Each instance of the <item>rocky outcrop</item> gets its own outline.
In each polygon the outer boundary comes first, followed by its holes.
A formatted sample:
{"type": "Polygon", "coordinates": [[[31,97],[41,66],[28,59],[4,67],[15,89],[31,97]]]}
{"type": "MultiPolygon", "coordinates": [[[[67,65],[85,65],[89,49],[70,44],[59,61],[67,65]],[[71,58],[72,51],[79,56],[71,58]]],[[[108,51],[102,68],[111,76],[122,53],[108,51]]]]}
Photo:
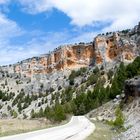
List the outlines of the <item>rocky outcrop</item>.
{"type": "Polygon", "coordinates": [[[0,69],[0,80],[3,80],[5,76],[6,77],[8,76],[16,78],[17,76],[24,79],[25,77],[30,78],[31,78],[31,81],[35,84],[40,82],[42,83],[46,83],[46,87],[51,84],[51,85],[57,85],[51,83],[55,83],[56,80],[60,81],[57,83],[62,83],[63,79],[61,79],[61,81],[57,80],[59,79],[64,77],[64,74],[68,75],[69,71],[83,67],[96,66],[102,66],[107,70],[114,68],[118,65],[121,63],[119,62],[129,63],[133,61],[140,53],[140,37],[139,33],[140,27],[140,22],[139,25],[135,26],[134,29],[120,32],[116,32],[112,33],[112,32],[100,35],[94,38],[93,43],[82,43],[71,45],[67,45],[59,47],[52,52],[48,54],[41,55],[40,57],[35,57],[27,59],[12,65],[6,66],[1,66],[0,69]],[[54,78],[54,74],[56,78],[57,76],[55,75],[59,75],[57,79],[54,78]],[[49,78],[53,77],[52,79],[49,78]]]}
{"type": "Polygon", "coordinates": [[[112,65],[114,65],[120,62],[120,61],[124,62],[128,62],[128,63],[133,61],[137,55],[137,47],[133,40],[126,40],[128,39],[121,37],[123,36],[119,34],[121,33],[110,33],[110,34],[106,36],[107,35],[101,35],[96,37],[94,43],[95,55],[96,59],[96,64],[101,64],[105,66],[103,67],[110,68],[114,66],[112,65]]]}
{"type": "Polygon", "coordinates": [[[135,78],[127,80],[125,82],[124,91],[127,99],[129,96],[137,97],[140,96],[140,77],[135,77],[135,78]]]}
{"type": "Polygon", "coordinates": [[[78,45],[67,45],[56,49],[52,52],[49,54],[43,55],[39,57],[36,57],[22,61],[16,64],[5,67],[2,67],[3,70],[8,72],[9,73],[18,73],[24,75],[28,76],[26,77],[31,77],[36,74],[46,74],[51,73],[55,71],[62,71],[66,69],[77,69],[82,67],[86,67],[93,63],[93,61],[94,53],[92,44],[80,44],[78,45]]]}
{"type": "MultiPolygon", "coordinates": [[[[110,69],[116,65],[121,61],[127,63],[132,62],[135,58],[135,57],[139,55],[138,46],[138,35],[137,37],[135,33],[135,38],[132,36],[128,38],[126,36],[130,35],[125,35],[120,32],[115,32],[117,33],[110,33],[106,35],[99,35],[94,39],[93,43],[80,43],[77,45],[67,45],[60,47],[56,49],[52,52],[48,54],[42,55],[39,57],[34,57],[20,62],[16,64],[3,67],[1,67],[1,71],[5,71],[8,73],[15,73],[27,76],[28,77],[32,77],[37,74],[48,74],[56,71],[60,71],[76,69],[83,67],[87,67],[91,65],[103,65],[106,69],[110,69]]],[[[138,25],[137,30],[139,29],[138,25]]]]}
{"type": "MultiPolygon", "coordinates": [[[[0,89],[18,94],[21,89],[25,89],[24,90],[26,94],[31,94],[44,93],[49,90],[50,92],[53,87],[57,93],[58,89],[65,88],[69,86],[69,82],[68,77],[72,69],[78,69],[82,67],[86,67],[93,70],[95,66],[102,67],[103,65],[104,70],[107,71],[110,69],[113,69],[121,63],[119,62],[129,63],[133,61],[140,53],[139,49],[140,47],[139,43],[140,37],[138,33],[140,26],[140,24],[133,29],[126,33],[121,32],[107,33],[102,35],[98,35],[91,43],[81,43],[72,45],[68,45],[62,46],[56,49],[52,53],[46,54],[40,56],[27,59],[12,65],[4,66],[0,66],[0,89]],[[7,83],[6,87],[4,86],[7,79],[7,83]],[[134,32],[132,35],[132,31],[134,32]]],[[[79,83],[81,82],[76,82],[79,83]]]]}

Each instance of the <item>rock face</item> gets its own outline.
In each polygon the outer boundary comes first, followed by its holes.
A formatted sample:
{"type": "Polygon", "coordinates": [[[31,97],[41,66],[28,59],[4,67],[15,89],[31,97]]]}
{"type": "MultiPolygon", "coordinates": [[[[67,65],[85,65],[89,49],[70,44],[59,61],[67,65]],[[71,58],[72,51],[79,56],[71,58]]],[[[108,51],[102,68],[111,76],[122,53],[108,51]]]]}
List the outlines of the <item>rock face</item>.
{"type": "Polygon", "coordinates": [[[137,52],[137,48],[136,44],[132,41],[128,40],[121,35],[121,33],[110,33],[109,35],[105,36],[106,35],[101,36],[97,36],[95,39],[94,44],[95,52],[95,56],[96,64],[101,64],[105,66],[103,67],[109,68],[113,67],[114,64],[116,64],[121,61],[124,62],[129,62],[133,61],[136,56],[138,55],[137,52]]]}
{"type": "MultiPolygon", "coordinates": [[[[124,34],[120,32],[115,32],[117,33],[109,33],[106,35],[99,35],[94,39],[93,43],[80,43],[77,45],[68,45],[60,47],[56,49],[52,52],[48,54],[43,55],[39,57],[35,57],[25,60],[22,61],[16,64],[2,67],[0,67],[1,71],[5,71],[8,73],[15,73],[27,76],[28,77],[33,77],[34,75],[41,74],[48,74],[56,71],[60,71],[76,69],[83,67],[87,67],[91,65],[102,65],[107,69],[109,69],[113,67],[119,63],[119,62],[123,62],[128,63],[133,61],[139,54],[139,43],[140,39],[136,33],[130,37],[129,36],[128,38],[129,34],[125,35],[124,34]]],[[[136,26],[134,30],[139,31],[139,26],[136,26]]]]}
{"type": "Polygon", "coordinates": [[[32,77],[33,75],[40,74],[46,74],[51,73],[55,71],[62,71],[68,69],[76,69],[82,67],[88,67],[91,63],[92,65],[93,61],[94,53],[92,44],[80,44],[78,45],[69,45],[55,49],[54,51],[49,54],[43,55],[39,57],[36,57],[22,61],[21,62],[14,65],[6,66],[7,67],[2,67],[3,70],[8,72],[9,73],[16,73],[20,74],[25,75],[28,77],[32,77]]]}
{"type": "Polygon", "coordinates": [[[131,96],[136,97],[140,96],[140,77],[135,77],[135,78],[128,80],[125,81],[125,86],[124,91],[127,98],[129,97],[127,96],[131,96]]]}
{"type": "Polygon", "coordinates": [[[22,88],[29,93],[38,93],[43,92],[51,88],[58,89],[59,86],[64,87],[68,86],[68,82],[66,79],[70,73],[70,71],[74,69],[78,69],[82,67],[104,67],[105,70],[113,69],[122,62],[127,63],[125,64],[132,62],[140,53],[140,37],[139,33],[140,27],[140,22],[139,25],[135,26],[134,29],[128,31],[116,32],[112,33],[112,32],[100,35],[94,38],[93,42],[89,43],[81,43],[72,45],[68,45],[62,46],[56,49],[52,52],[48,54],[41,55],[40,57],[35,57],[27,59],[12,65],[4,66],[0,66],[0,88],[4,84],[5,80],[8,80],[9,88],[12,88],[12,92],[20,91],[22,88]],[[41,91],[40,89],[41,83],[44,85],[41,91]],[[22,86],[17,85],[16,83],[23,83],[22,86]],[[14,87],[13,89],[13,85],[15,85],[14,87]]]}

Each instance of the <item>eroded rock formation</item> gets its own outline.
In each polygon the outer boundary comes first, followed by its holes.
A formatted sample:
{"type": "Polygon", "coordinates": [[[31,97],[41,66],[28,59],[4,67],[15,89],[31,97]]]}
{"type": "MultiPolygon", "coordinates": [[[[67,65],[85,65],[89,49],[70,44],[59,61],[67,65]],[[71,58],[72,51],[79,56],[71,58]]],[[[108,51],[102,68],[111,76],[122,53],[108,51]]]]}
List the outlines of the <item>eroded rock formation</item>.
{"type": "Polygon", "coordinates": [[[22,61],[21,62],[14,65],[11,65],[4,68],[3,69],[8,71],[10,73],[18,73],[23,74],[30,77],[35,74],[47,74],[52,72],[57,71],[68,69],[75,69],[88,66],[92,63],[94,55],[93,47],[92,44],[81,44],[77,45],[69,45],[59,48],[55,50],[49,54],[44,55],[39,57],[36,57],[22,61]]]}
{"type": "Polygon", "coordinates": [[[48,54],[43,55],[39,57],[34,57],[20,62],[16,64],[3,67],[1,67],[1,71],[5,71],[8,73],[15,73],[23,75],[26,75],[27,77],[31,77],[37,74],[48,74],[56,71],[60,71],[76,69],[83,67],[87,67],[90,65],[102,65],[107,69],[109,69],[113,67],[119,63],[117,62],[123,62],[127,63],[131,62],[138,56],[140,51],[139,50],[140,38],[139,34],[140,28],[140,22],[139,25],[135,26],[134,29],[123,32],[106,33],[106,35],[98,35],[93,41],[93,43],[80,43],[77,45],[67,45],[60,47],[56,49],[52,52],[48,54]]]}
{"type": "Polygon", "coordinates": [[[137,56],[136,52],[137,48],[135,44],[132,44],[132,42],[127,40],[124,38],[118,33],[110,33],[110,35],[106,36],[105,35],[101,35],[96,37],[94,43],[95,41],[94,46],[95,50],[96,64],[102,64],[106,67],[107,65],[107,68],[110,64],[114,65],[112,64],[119,61],[125,62],[129,62],[133,61],[136,56],[137,56]]]}
{"type": "Polygon", "coordinates": [[[132,79],[130,79],[125,81],[125,84],[124,91],[127,99],[129,96],[137,97],[140,96],[140,77],[136,77],[132,79]]]}

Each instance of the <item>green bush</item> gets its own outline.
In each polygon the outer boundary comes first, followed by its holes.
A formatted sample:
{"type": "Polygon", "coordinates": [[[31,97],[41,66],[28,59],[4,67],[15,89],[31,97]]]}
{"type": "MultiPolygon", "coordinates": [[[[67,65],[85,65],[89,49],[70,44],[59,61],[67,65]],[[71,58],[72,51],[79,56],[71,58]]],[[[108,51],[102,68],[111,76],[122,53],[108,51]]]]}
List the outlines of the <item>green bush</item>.
{"type": "Polygon", "coordinates": [[[10,114],[11,112],[11,116],[14,116],[12,117],[17,118],[18,115],[16,111],[15,110],[11,110],[10,114]]]}
{"type": "Polygon", "coordinates": [[[109,70],[109,72],[107,74],[109,81],[111,79],[114,73],[112,70],[109,70]]]}
{"type": "Polygon", "coordinates": [[[96,83],[98,79],[98,75],[97,74],[95,75],[96,74],[92,74],[88,77],[87,82],[87,86],[89,86],[95,84],[96,84],[96,83]]]}
{"type": "Polygon", "coordinates": [[[74,85],[74,79],[70,79],[69,82],[69,83],[71,86],[74,85]]]}
{"type": "Polygon", "coordinates": [[[113,124],[114,124],[114,126],[122,128],[123,126],[124,128],[124,120],[125,120],[122,112],[120,108],[118,106],[115,112],[116,118],[113,124]]]}
{"type": "Polygon", "coordinates": [[[30,115],[32,117],[30,118],[35,118],[35,116],[36,118],[35,113],[33,108],[30,115]]]}
{"type": "Polygon", "coordinates": [[[98,74],[99,72],[99,68],[97,66],[93,71],[94,74],[98,74]]]}
{"type": "Polygon", "coordinates": [[[69,76],[69,81],[71,79],[75,79],[76,77],[81,76],[85,73],[87,69],[85,68],[80,68],[80,69],[76,71],[74,69],[69,76]]]}
{"type": "Polygon", "coordinates": [[[58,122],[62,122],[61,121],[66,119],[66,115],[64,111],[63,106],[59,104],[56,104],[54,108],[54,120],[58,122]]]}
{"type": "Polygon", "coordinates": [[[113,122],[113,120],[109,121],[107,121],[108,124],[114,127],[118,130],[124,130],[124,123],[125,119],[121,110],[120,107],[117,107],[115,111],[115,114],[116,118],[113,122]]]}

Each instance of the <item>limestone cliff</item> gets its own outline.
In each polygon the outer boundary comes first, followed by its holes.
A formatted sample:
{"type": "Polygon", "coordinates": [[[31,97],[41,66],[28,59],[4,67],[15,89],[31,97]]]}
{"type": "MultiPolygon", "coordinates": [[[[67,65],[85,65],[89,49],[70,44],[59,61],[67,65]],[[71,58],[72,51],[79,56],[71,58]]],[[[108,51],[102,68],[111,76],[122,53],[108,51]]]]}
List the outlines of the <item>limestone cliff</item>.
{"type": "Polygon", "coordinates": [[[33,75],[40,74],[48,74],[56,71],[60,71],[76,69],[83,67],[87,67],[91,65],[102,65],[107,69],[114,67],[117,63],[122,61],[127,63],[132,62],[135,58],[135,57],[139,55],[138,48],[139,48],[138,43],[140,39],[136,36],[139,25],[138,27],[136,26],[132,31],[126,34],[127,33],[120,32],[108,33],[105,35],[98,35],[93,41],[93,43],[80,43],[77,45],[67,45],[60,47],[56,49],[52,52],[48,54],[43,55],[39,57],[34,57],[20,62],[16,64],[3,67],[1,67],[2,71],[6,71],[9,73],[15,73],[23,75],[25,75],[28,77],[32,77],[33,75]]]}
{"type": "Polygon", "coordinates": [[[72,69],[76,69],[81,67],[85,67],[89,66],[92,62],[93,61],[94,53],[92,44],[81,44],[77,45],[67,45],[56,49],[52,52],[49,54],[43,55],[39,57],[36,57],[22,61],[16,64],[5,67],[2,69],[8,71],[8,73],[18,73],[23,74],[29,77],[36,74],[47,74],[56,71],[61,71],[67,69],[71,70],[72,69]]]}
{"type": "Polygon", "coordinates": [[[41,55],[40,57],[35,57],[27,59],[12,65],[5,66],[1,66],[0,69],[0,80],[3,81],[7,76],[12,77],[15,79],[20,78],[18,79],[28,77],[27,81],[31,81],[32,86],[30,86],[30,90],[29,89],[29,84],[27,84],[27,91],[32,91],[38,92],[40,91],[36,89],[39,89],[40,83],[44,84],[46,89],[49,89],[50,87],[57,88],[58,86],[62,86],[67,85],[67,81],[64,80],[64,77],[69,75],[70,71],[74,69],[78,69],[82,67],[96,67],[94,66],[104,67],[105,70],[113,69],[121,63],[119,62],[129,63],[133,61],[136,57],[140,55],[140,22],[139,25],[135,26],[134,28],[130,30],[126,30],[118,32],[112,32],[104,34],[99,35],[93,39],[93,42],[89,43],[82,43],[71,45],[67,45],[56,48],[54,51],[48,54],[41,55]]]}
{"type": "Polygon", "coordinates": [[[96,64],[103,64],[106,68],[109,67],[113,67],[113,64],[120,62],[120,61],[125,62],[132,62],[137,55],[137,47],[133,40],[126,40],[128,39],[121,37],[123,36],[119,34],[121,33],[109,33],[111,34],[106,36],[104,35],[100,36],[102,35],[96,37],[95,39],[94,48],[95,48],[96,64]]]}

